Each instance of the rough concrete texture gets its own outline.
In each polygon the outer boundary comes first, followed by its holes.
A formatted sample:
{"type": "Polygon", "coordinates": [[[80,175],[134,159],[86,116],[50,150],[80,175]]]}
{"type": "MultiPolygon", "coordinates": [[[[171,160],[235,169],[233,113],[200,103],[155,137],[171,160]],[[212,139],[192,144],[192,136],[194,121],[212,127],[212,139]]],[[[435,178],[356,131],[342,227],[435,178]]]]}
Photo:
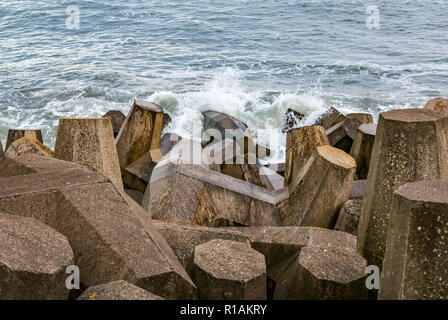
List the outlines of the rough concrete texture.
{"type": "Polygon", "coordinates": [[[347,115],[345,119],[326,130],[330,145],[349,153],[352,147],[353,141],[355,137],[356,132],[360,125],[370,123],[374,121],[372,115],[365,113],[353,113],[347,115]]]}
{"type": "Polygon", "coordinates": [[[134,285],[123,280],[116,281],[88,288],[77,300],[163,300],[162,298],[134,285]]]}
{"type": "Polygon", "coordinates": [[[373,123],[360,125],[357,131],[350,151],[350,155],[355,159],[357,166],[356,174],[355,179],[367,179],[370,163],[371,156],[375,139],[377,125],[373,123]]]}
{"type": "Polygon", "coordinates": [[[43,144],[43,138],[41,130],[38,129],[34,130],[13,129],[12,129],[9,129],[8,134],[8,135],[5,147],[5,152],[13,142],[24,137],[32,138],[37,140],[41,143],[43,144]]]}
{"type": "Polygon", "coordinates": [[[365,287],[362,287],[366,261],[357,252],[356,237],[348,233],[319,228],[307,227],[254,227],[246,228],[234,228],[248,236],[252,247],[263,254],[266,260],[268,283],[268,297],[272,299],[365,299],[365,287]],[[309,276],[304,270],[304,264],[306,268],[311,265],[310,270],[317,274],[309,276]],[[305,257],[300,258],[300,254],[303,249],[307,249],[305,257]],[[311,264],[305,264],[309,260],[311,264]]]}
{"type": "Polygon", "coordinates": [[[262,254],[251,248],[248,244],[229,240],[216,239],[207,242],[196,247],[194,253],[194,262],[192,278],[198,289],[200,299],[213,300],[261,300],[266,299],[266,266],[264,257],[262,254]]]}
{"type": "Polygon", "coordinates": [[[73,252],[66,237],[35,219],[0,213],[0,299],[4,300],[17,299],[24,300],[33,299],[68,299],[69,291],[64,284],[67,277],[66,268],[73,264],[73,252]]]}
{"type": "Polygon", "coordinates": [[[159,162],[153,172],[150,184],[150,192],[146,191],[143,202],[143,206],[151,215],[153,219],[169,221],[192,222],[203,226],[254,225],[278,225],[278,207],[282,201],[287,199],[287,190],[271,191],[266,189],[212,170],[208,169],[207,165],[191,164],[189,145],[187,140],[183,140],[173,147],[172,151],[159,162]],[[223,225],[222,221],[229,221],[223,225]]]}
{"type": "Polygon", "coordinates": [[[391,210],[390,221],[387,233],[387,244],[383,267],[381,283],[379,294],[379,299],[408,300],[422,299],[427,300],[448,300],[448,236],[448,181],[421,181],[402,185],[394,194],[391,210]]]}
{"type": "Polygon", "coordinates": [[[299,173],[315,151],[318,146],[329,145],[329,142],[323,127],[319,126],[306,126],[288,131],[287,136],[285,169],[284,174],[285,182],[285,186],[287,186],[292,193],[296,188],[299,182],[299,173]]]}
{"type": "Polygon", "coordinates": [[[151,177],[152,171],[157,163],[153,161],[151,157],[150,152],[147,153],[127,167],[121,170],[122,174],[122,178],[125,188],[130,189],[138,190],[139,192],[144,193],[147,187],[151,177]]]}
{"type": "Polygon", "coordinates": [[[361,199],[364,197],[366,190],[367,180],[354,180],[353,183],[352,187],[350,191],[349,199],[352,200],[357,199],[361,199]]]}
{"type": "Polygon", "coordinates": [[[316,247],[322,250],[327,250],[333,248],[338,248],[342,250],[356,250],[356,237],[347,233],[325,229],[308,227],[243,227],[233,229],[241,232],[249,238],[252,248],[262,253],[265,257],[267,269],[268,285],[268,298],[273,299],[297,299],[298,293],[294,288],[297,284],[299,265],[298,255],[303,247],[316,247]]]}
{"type": "Polygon", "coordinates": [[[338,111],[338,110],[332,107],[328,109],[316,120],[315,125],[323,126],[322,127],[326,130],[327,130],[338,123],[343,121],[346,117],[338,111]]]}
{"type": "Polygon", "coordinates": [[[227,114],[216,111],[206,111],[202,113],[204,119],[203,124],[205,143],[206,143],[228,139],[235,140],[237,145],[241,148],[243,154],[247,154],[248,152],[255,153],[256,158],[262,159],[270,155],[270,150],[266,147],[255,143],[256,141],[256,136],[252,129],[251,131],[245,123],[227,114]]]}
{"type": "Polygon", "coordinates": [[[298,174],[299,187],[290,194],[287,210],[283,210],[280,212],[283,224],[287,226],[310,226],[326,228],[333,228],[337,218],[339,211],[342,206],[348,199],[351,188],[356,167],[354,159],[344,152],[338,149],[328,146],[322,146],[317,148],[306,164],[298,174]]]}
{"type": "Polygon", "coordinates": [[[195,247],[208,241],[215,239],[220,239],[237,241],[242,242],[247,242],[249,238],[241,231],[236,229],[211,228],[198,226],[193,224],[179,223],[172,223],[163,221],[153,220],[156,227],[171,247],[179,260],[186,270],[191,275],[192,260],[195,247]]]}
{"type": "Polygon", "coordinates": [[[68,162],[36,156],[23,156],[13,159],[4,158],[0,163],[0,176],[7,176],[0,179],[0,211],[23,216],[33,217],[50,226],[67,237],[75,255],[75,264],[80,268],[81,282],[88,286],[92,286],[117,280],[125,280],[168,299],[192,299],[195,294],[195,287],[169,246],[154,226],[144,210],[122,191],[116,187],[101,174],[89,168],[68,162]],[[27,183],[23,184],[25,178],[27,183]]]}
{"type": "Polygon", "coordinates": [[[54,155],[53,151],[52,151],[38,140],[34,138],[24,137],[17,140],[14,140],[9,146],[5,154],[6,157],[13,158],[22,155],[27,154],[31,154],[48,157],[52,158],[54,155]]]}
{"type": "Polygon", "coordinates": [[[163,112],[162,108],[156,104],[140,100],[135,100],[124,122],[116,139],[116,144],[120,165],[121,168],[125,168],[137,160],[150,150],[150,146],[152,137],[156,113],[163,112]]]}
{"type": "MultiPolygon", "coordinates": [[[[281,181],[281,187],[278,188],[278,181],[280,176],[275,172],[263,166],[259,161],[254,154],[246,156],[238,144],[233,142],[235,141],[228,139],[223,140],[213,141],[206,146],[203,151],[210,160],[209,168],[216,171],[253,184],[273,190],[281,189],[283,186],[283,181],[281,181]]],[[[283,180],[283,176],[279,179],[283,180]]]]}
{"type": "Polygon", "coordinates": [[[355,136],[358,129],[361,125],[373,123],[373,117],[371,114],[365,113],[353,113],[345,115],[347,116],[344,122],[344,126],[348,136],[353,140],[355,139],[355,136]]]}
{"type": "Polygon", "coordinates": [[[344,126],[344,121],[343,121],[336,124],[330,128],[325,131],[326,134],[328,138],[329,143],[332,147],[336,145],[347,136],[347,133],[344,126]]]}
{"type": "Polygon", "coordinates": [[[298,259],[299,266],[295,283],[291,287],[291,294],[295,299],[304,300],[358,300],[367,298],[367,290],[365,284],[365,270],[367,266],[366,260],[353,249],[332,247],[323,249],[319,247],[305,247],[300,252],[298,259]]]}
{"type": "Polygon", "coordinates": [[[74,162],[94,167],[108,178],[119,188],[123,188],[120,169],[118,161],[117,151],[115,146],[111,121],[109,118],[60,118],[55,147],[54,157],[58,159],[74,162]]]}
{"type": "Polygon", "coordinates": [[[150,149],[150,154],[153,161],[155,162],[159,161],[162,157],[163,156],[160,148],[163,126],[164,114],[160,112],[158,112],[155,116],[153,132],[151,140],[150,149]]]}
{"type": "Polygon", "coordinates": [[[118,133],[126,118],[124,114],[121,111],[117,110],[111,110],[102,116],[105,117],[106,117],[110,119],[112,124],[114,135],[115,138],[118,134],[118,133]]]}
{"type": "Polygon", "coordinates": [[[361,198],[356,200],[348,200],[342,207],[339,213],[337,221],[334,230],[346,232],[352,234],[356,236],[361,212],[362,208],[362,204],[363,200],[361,198]]]}
{"type": "Polygon", "coordinates": [[[425,109],[447,113],[448,113],[448,100],[443,98],[437,98],[427,102],[426,106],[425,104],[425,109]]]}
{"type": "Polygon", "coordinates": [[[385,112],[380,114],[367,182],[367,187],[358,229],[358,249],[367,260],[369,265],[376,265],[381,268],[386,246],[387,229],[392,198],[393,193],[402,185],[409,182],[424,180],[448,179],[448,124],[448,115],[427,109],[401,109],[385,112]]]}
{"type": "Polygon", "coordinates": [[[152,171],[158,160],[162,157],[161,144],[161,138],[162,130],[169,120],[169,116],[163,113],[163,109],[156,104],[141,100],[136,100],[130,110],[116,138],[116,144],[120,166],[125,188],[137,190],[144,193],[151,176],[152,171]]]}
{"type": "Polygon", "coordinates": [[[252,184],[266,188],[267,187],[265,182],[261,175],[259,170],[255,164],[239,164],[235,163],[227,164],[223,163],[220,167],[220,172],[224,174],[241,180],[246,181],[252,184]]]}

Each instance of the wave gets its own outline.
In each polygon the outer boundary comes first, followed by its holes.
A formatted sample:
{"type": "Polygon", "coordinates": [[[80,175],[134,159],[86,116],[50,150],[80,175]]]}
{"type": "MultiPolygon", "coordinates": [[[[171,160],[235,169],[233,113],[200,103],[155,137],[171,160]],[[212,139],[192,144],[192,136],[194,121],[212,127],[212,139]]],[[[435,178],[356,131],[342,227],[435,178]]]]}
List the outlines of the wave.
{"type": "MultiPolygon", "coordinates": [[[[298,125],[311,125],[328,107],[320,92],[314,89],[303,93],[297,93],[267,92],[248,89],[244,81],[243,72],[233,68],[225,68],[218,71],[210,81],[204,84],[202,89],[194,92],[178,93],[167,91],[154,92],[147,99],[160,105],[172,116],[173,120],[166,130],[197,141],[201,140],[202,117],[201,113],[208,110],[212,110],[222,112],[240,119],[256,132],[260,142],[265,144],[272,149],[273,153],[269,161],[284,161],[286,137],[281,131],[284,124],[286,111],[291,108],[306,115],[298,125]]],[[[359,111],[359,109],[348,107],[340,107],[341,112],[346,113],[359,111]]]]}

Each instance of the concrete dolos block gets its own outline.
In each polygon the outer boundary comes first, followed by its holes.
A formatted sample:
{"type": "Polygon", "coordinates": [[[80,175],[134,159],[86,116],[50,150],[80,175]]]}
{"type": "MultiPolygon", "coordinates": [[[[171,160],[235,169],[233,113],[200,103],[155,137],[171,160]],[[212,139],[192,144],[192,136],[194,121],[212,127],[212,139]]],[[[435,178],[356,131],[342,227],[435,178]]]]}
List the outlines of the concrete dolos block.
{"type": "Polygon", "coordinates": [[[123,280],[119,280],[113,282],[92,287],[88,288],[77,300],[163,300],[162,298],[152,293],[134,285],[123,280]]]}
{"type": "Polygon", "coordinates": [[[11,158],[26,154],[32,154],[40,156],[54,157],[54,153],[49,148],[44,145],[38,140],[34,138],[24,137],[19,139],[12,142],[5,153],[5,156],[11,158]]]}
{"type": "Polygon", "coordinates": [[[170,153],[165,156],[156,166],[151,177],[150,187],[145,194],[143,201],[143,207],[150,213],[152,218],[167,221],[192,222],[203,226],[264,225],[279,225],[278,214],[279,207],[283,201],[287,199],[287,190],[272,191],[209,169],[206,165],[196,164],[189,158],[195,154],[201,155],[201,149],[200,145],[185,139],[174,146],[170,153]]]}
{"type": "Polygon", "coordinates": [[[326,299],[366,299],[367,291],[364,284],[366,261],[356,250],[356,237],[348,233],[313,227],[251,227],[249,228],[234,228],[238,231],[248,236],[251,246],[265,256],[268,281],[268,299],[311,299],[315,300],[326,299]]]}
{"type": "Polygon", "coordinates": [[[442,112],[447,113],[448,113],[448,100],[443,98],[437,98],[427,102],[426,106],[425,104],[425,109],[442,112]]]}
{"type": "Polygon", "coordinates": [[[38,140],[39,142],[43,144],[43,138],[41,130],[37,129],[32,130],[32,129],[27,130],[25,129],[9,129],[8,134],[8,135],[5,147],[5,152],[13,142],[24,137],[31,138],[38,140]]]}
{"type": "Polygon", "coordinates": [[[266,299],[266,266],[264,256],[260,253],[249,246],[249,244],[229,240],[215,239],[200,245],[195,248],[194,255],[194,262],[192,278],[198,289],[200,299],[213,300],[221,299],[230,300],[262,300],[266,299]]]}
{"type": "Polygon", "coordinates": [[[73,250],[75,261],[80,270],[81,282],[88,287],[118,280],[125,280],[162,297],[168,299],[191,299],[195,297],[195,286],[177,259],[172,250],[154,226],[151,220],[142,208],[101,174],[94,170],[78,164],[44,157],[26,155],[14,159],[4,158],[0,162],[0,207],[2,212],[22,216],[32,217],[50,226],[67,238],[73,250]]]}
{"type": "Polygon", "coordinates": [[[401,186],[394,194],[390,212],[386,251],[383,266],[382,278],[380,284],[379,299],[406,300],[421,299],[425,300],[448,299],[448,194],[448,181],[419,181],[401,186]]]}
{"type": "Polygon", "coordinates": [[[358,180],[367,179],[373,147],[375,139],[377,125],[373,123],[360,125],[357,131],[350,151],[350,155],[355,159],[357,166],[356,174],[355,179],[358,180]]]}
{"type": "Polygon", "coordinates": [[[156,104],[141,100],[135,100],[115,140],[120,166],[122,171],[123,181],[126,188],[137,190],[144,193],[151,176],[152,171],[156,164],[162,158],[162,152],[160,148],[162,131],[164,126],[169,120],[169,116],[163,113],[163,109],[156,104]]]}
{"type": "Polygon", "coordinates": [[[292,193],[296,188],[299,181],[299,173],[304,166],[315,151],[318,146],[329,145],[329,142],[323,127],[319,126],[306,126],[288,131],[287,135],[286,152],[285,173],[284,171],[285,184],[292,193]]]}
{"type": "Polygon", "coordinates": [[[68,298],[69,291],[64,284],[67,277],[66,268],[73,264],[74,257],[72,249],[66,237],[35,219],[0,213],[0,299],[4,300],[17,299],[21,300],[36,299],[53,299],[64,300],[68,298]]]}
{"type": "Polygon", "coordinates": [[[370,265],[376,265],[381,268],[386,246],[386,240],[392,196],[397,189],[405,183],[422,180],[448,179],[448,120],[448,115],[427,109],[401,109],[385,112],[380,114],[367,182],[367,186],[358,229],[358,248],[370,265]]]}
{"type": "Polygon", "coordinates": [[[114,141],[112,126],[109,118],[60,118],[54,153],[55,158],[91,166],[95,168],[102,173],[114,183],[118,188],[123,189],[123,187],[117,153],[114,141]]]}
{"type": "Polygon", "coordinates": [[[110,119],[112,124],[114,135],[115,138],[118,134],[120,129],[124,122],[126,118],[124,114],[121,111],[117,110],[111,110],[102,116],[105,117],[106,117],[110,119]]]}
{"type": "Polygon", "coordinates": [[[354,159],[341,150],[328,146],[322,146],[317,148],[302,169],[298,174],[298,187],[290,193],[289,201],[287,207],[288,209],[281,212],[282,220],[284,225],[295,226],[310,226],[326,228],[332,228],[336,221],[338,213],[343,204],[348,200],[355,172],[356,166],[354,159]]]}

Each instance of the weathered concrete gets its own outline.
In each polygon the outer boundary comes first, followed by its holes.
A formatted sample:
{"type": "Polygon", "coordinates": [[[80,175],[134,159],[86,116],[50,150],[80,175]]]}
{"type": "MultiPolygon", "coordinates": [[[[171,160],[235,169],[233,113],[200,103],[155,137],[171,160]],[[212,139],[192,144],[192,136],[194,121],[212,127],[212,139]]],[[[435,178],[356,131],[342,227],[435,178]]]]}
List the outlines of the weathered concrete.
{"type": "Polygon", "coordinates": [[[243,156],[250,153],[256,158],[262,159],[270,155],[270,150],[266,147],[255,143],[256,141],[256,135],[248,127],[245,123],[227,114],[216,111],[206,111],[202,113],[204,118],[203,127],[205,133],[204,137],[208,139],[205,143],[227,139],[234,140],[239,147],[243,156]],[[219,134],[216,138],[213,130],[217,130],[219,134]],[[211,137],[209,133],[213,133],[211,137]]]}
{"type": "Polygon", "coordinates": [[[193,279],[198,289],[200,299],[213,300],[221,299],[228,300],[261,300],[266,299],[266,267],[264,256],[260,253],[253,249],[247,244],[229,240],[216,239],[207,242],[196,247],[194,253],[193,279]]]}
{"type": "Polygon", "coordinates": [[[345,116],[341,114],[338,110],[332,107],[328,109],[316,120],[315,125],[323,126],[322,127],[326,130],[327,130],[338,123],[343,121],[345,118],[345,116]]]}
{"type": "MultiPolygon", "coordinates": [[[[307,227],[251,227],[249,228],[233,228],[249,237],[252,248],[260,252],[265,256],[267,269],[268,285],[268,298],[275,299],[296,299],[300,298],[300,294],[295,287],[302,284],[298,284],[299,276],[299,255],[301,250],[306,247],[317,248],[322,251],[332,250],[336,248],[342,251],[352,251],[351,256],[355,257],[355,263],[361,256],[356,251],[356,237],[347,233],[326,229],[307,227]]],[[[345,269],[356,269],[356,264],[351,260],[340,261],[332,261],[335,271],[340,269],[339,264],[345,265],[345,269]]]]}
{"type": "Polygon", "coordinates": [[[183,140],[173,147],[172,151],[163,158],[156,166],[151,177],[150,189],[146,191],[143,202],[143,206],[151,215],[153,219],[169,221],[192,222],[204,226],[223,226],[220,222],[227,221],[234,225],[278,225],[278,206],[282,201],[286,200],[288,195],[286,190],[271,191],[266,189],[212,170],[208,169],[207,165],[193,164],[190,160],[191,151],[187,140],[183,140]]]}
{"type": "Polygon", "coordinates": [[[162,298],[134,285],[123,280],[116,281],[88,288],[77,300],[163,300],[162,298]]]}
{"type": "Polygon", "coordinates": [[[356,236],[360,217],[362,208],[362,204],[363,200],[361,198],[356,200],[348,200],[342,207],[339,213],[337,221],[334,229],[338,231],[346,232],[352,234],[356,236]]]}
{"type": "Polygon", "coordinates": [[[355,136],[360,126],[373,123],[373,117],[371,114],[365,113],[352,113],[346,115],[346,118],[344,122],[344,126],[348,136],[353,140],[355,139],[355,136]]]}
{"type": "Polygon", "coordinates": [[[65,287],[66,273],[66,267],[73,264],[73,252],[66,237],[35,219],[0,213],[0,299],[5,300],[16,299],[20,300],[37,299],[49,300],[56,299],[67,299],[70,291],[65,287]]]}
{"type": "Polygon", "coordinates": [[[350,154],[356,161],[357,167],[355,178],[356,180],[361,179],[367,179],[369,169],[370,165],[370,161],[374,143],[376,134],[377,125],[373,123],[360,125],[357,132],[352,145],[351,149],[350,154]]]}
{"type": "Polygon", "coordinates": [[[10,177],[21,176],[36,173],[45,173],[49,172],[58,171],[64,172],[73,169],[82,169],[87,167],[79,164],[36,155],[23,155],[13,159],[7,158],[0,159],[0,177],[10,177]]]}
{"type": "Polygon", "coordinates": [[[265,188],[267,187],[266,183],[261,175],[257,165],[253,164],[235,164],[237,163],[229,164],[225,164],[225,163],[220,166],[221,167],[220,172],[226,175],[245,181],[254,185],[260,186],[265,188]]]}
{"type": "Polygon", "coordinates": [[[406,183],[421,180],[448,179],[448,120],[448,115],[430,110],[424,109],[402,109],[385,112],[380,114],[367,182],[367,187],[358,229],[358,249],[367,260],[369,265],[376,265],[381,267],[386,246],[387,229],[393,192],[406,183]]]}
{"type": "Polygon", "coordinates": [[[157,113],[162,113],[163,109],[156,104],[141,100],[135,100],[124,122],[116,139],[116,143],[120,165],[121,168],[125,168],[149,152],[153,133],[155,119],[157,113]]]}
{"type": "Polygon", "coordinates": [[[361,199],[364,197],[366,190],[367,184],[367,180],[357,180],[353,181],[352,187],[350,191],[349,198],[351,200],[357,199],[361,199]]]}
{"type": "Polygon", "coordinates": [[[299,174],[318,146],[329,145],[329,141],[322,126],[306,126],[288,131],[287,136],[285,169],[284,174],[285,182],[285,186],[287,186],[292,193],[296,188],[299,182],[299,174]]]}
{"type": "Polygon", "coordinates": [[[163,156],[160,148],[163,126],[164,114],[159,112],[160,113],[156,113],[154,123],[153,133],[152,135],[150,147],[150,151],[151,159],[155,162],[159,161],[162,157],[163,156]]]}
{"type": "Polygon", "coordinates": [[[139,192],[141,191],[129,189],[125,189],[126,194],[128,195],[136,202],[140,205],[142,204],[143,197],[143,193],[139,192]]]}
{"type": "Polygon", "coordinates": [[[328,138],[329,142],[330,145],[333,146],[337,145],[339,142],[347,136],[347,133],[344,126],[344,121],[341,121],[335,125],[325,131],[326,134],[328,138]]]}
{"type": "Polygon", "coordinates": [[[448,240],[447,236],[448,230],[448,181],[421,181],[402,185],[394,194],[390,212],[389,225],[387,233],[387,244],[383,267],[381,283],[379,294],[379,299],[408,300],[422,299],[427,300],[448,300],[448,240]]]}
{"type": "Polygon", "coordinates": [[[144,193],[150,178],[153,169],[162,155],[161,146],[161,138],[162,130],[169,120],[169,116],[163,113],[163,109],[156,104],[141,100],[135,100],[116,138],[116,144],[121,171],[125,188],[137,190],[144,193]]]}
{"type": "MultiPolygon", "coordinates": [[[[153,159],[151,155],[151,150],[141,157],[126,168],[122,169],[122,177],[125,187],[132,188],[142,193],[149,192],[149,183],[153,170],[157,163],[153,159]]],[[[163,156],[167,154],[172,148],[175,144],[182,140],[183,138],[173,133],[169,133],[162,136],[160,143],[160,151],[163,156]]]]}
{"type": "Polygon", "coordinates": [[[295,128],[304,117],[305,116],[301,113],[289,108],[285,114],[285,124],[282,130],[283,133],[285,133],[291,129],[295,128]]]}
{"type": "Polygon", "coordinates": [[[21,156],[14,159],[4,158],[0,163],[0,203],[0,207],[3,212],[23,216],[33,217],[50,226],[67,237],[75,255],[75,263],[80,269],[81,281],[87,287],[122,279],[148,290],[167,299],[192,299],[195,294],[195,287],[169,246],[154,226],[145,211],[121,190],[117,188],[101,174],[89,168],[73,163],[35,156],[21,156]]]}
{"type": "Polygon", "coordinates": [[[239,144],[229,139],[225,139],[223,140],[213,141],[206,146],[203,151],[210,160],[209,168],[213,170],[250,183],[259,186],[267,188],[271,190],[275,190],[283,188],[283,176],[281,179],[281,186],[279,186],[279,175],[275,172],[263,166],[255,156],[238,158],[236,155],[243,155],[239,144]]]}
{"type": "Polygon", "coordinates": [[[112,124],[114,135],[115,138],[118,134],[120,129],[124,122],[126,118],[124,114],[121,111],[117,110],[111,110],[102,116],[105,117],[106,117],[110,119],[112,124]]]}
{"type": "Polygon", "coordinates": [[[12,129],[10,129],[9,128],[8,135],[5,147],[5,152],[13,142],[24,137],[32,138],[37,140],[41,143],[43,144],[43,138],[41,130],[38,129],[34,130],[13,129],[12,129]]]}
{"type": "Polygon", "coordinates": [[[343,204],[348,200],[356,167],[354,159],[344,152],[338,149],[328,146],[322,146],[317,148],[306,164],[298,174],[298,183],[299,187],[290,194],[287,210],[282,210],[280,214],[284,225],[289,226],[310,226],[326,228],[332,228],[336,221],[338,213],[343,204]]]}
{"type": "Polygon", "coordinates": [[[94,167],[112,181],[118,188],[123,189],[123,186],[116,148],[114,142],[112,126],[111,122],[109,118],[60,118],[55,147],[54,157],[58,159],[74,162],[94,167]]]}
{"type": "Polygon", "coordinates": [[[5,154],[6,157],[13,158],[21,155],[28,154],[32,154],[40,156],[44,156],[52,158],[54,155],[53,151],[52,151],[38,140],[34,138],[24,137],[17,140],[14,140],[9,146],[5,154]]]}
{"type": "Polygon", "coordinates": [[[236,229],[213,228],[198,226],[193,224],[181,223],[172,223],[163,221],[153,220],[156,227],[171,247],[179,260],[186,270],[191,276],[192,262],[195,247],[211,240],[218,239],[230,240],[242,242],[247,242],[249,237],[242,231],[236,229]]]}
{"type": "Polygon", "coordinates": [[[428,101],[424,108],[427,109],[441,112],[448,113],[448,100],[443,98],[438,98],[428,101]]]}
{"type": "Polygon", "coordinates": [[[353,249],[332,247],[324,249],[319,247],[305,247],[300,252],[298,259],[299,266],[297,273],[296,281],[291,287],[291,295],[300,300],[355,300],[367,298],[367,290],[365,284],[365,272],[367,265],[366,260],[353,249]]]}
{"type": "Polygon", "coordinates": [[[330,145],[349,153],[352,147],[353,142],[355,138],[356,132],[360,126],[360,125],[365,124],[372,123],[373,119],[372,115],[365,113],[353,113],[347,115],[345,119],[326,130],[330,145]]]}

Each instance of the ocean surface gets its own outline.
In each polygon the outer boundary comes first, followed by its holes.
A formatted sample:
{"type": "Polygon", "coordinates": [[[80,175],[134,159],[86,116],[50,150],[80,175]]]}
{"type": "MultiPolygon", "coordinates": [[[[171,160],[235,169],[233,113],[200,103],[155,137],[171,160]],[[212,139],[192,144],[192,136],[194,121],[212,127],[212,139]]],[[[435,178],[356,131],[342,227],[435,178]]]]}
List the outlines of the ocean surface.
{"type": "Polygon", "coordinates": [[[284,155],[285,136],[281,134],[285,111],[290,107],[307,115],[302,124],[312,123],[325,109],[332,106],[344,113],[365,111],[373,113],[376,118],[380,112],[393,108],[422,107],[428,99],[448,95],[448,0],[383,1],[291,0],[150,1],[146,0],[76,1],[20,1],[0,0],[0,139],[5,143],[8,128],[42,128],[44,135],[44,142],[53,148],[59,116],[101,116],[110,109],[117,109],[127,113],[134,99],[147,99],[161,104],[174,119],[169,129],[185,137],[199,138],[197,127],[202,121],[200,112],[211,109],[228,113],[241,119],[262,135],[270,137],[269,145],[275,151],[273,158],[281,160],[284,155]]]}

